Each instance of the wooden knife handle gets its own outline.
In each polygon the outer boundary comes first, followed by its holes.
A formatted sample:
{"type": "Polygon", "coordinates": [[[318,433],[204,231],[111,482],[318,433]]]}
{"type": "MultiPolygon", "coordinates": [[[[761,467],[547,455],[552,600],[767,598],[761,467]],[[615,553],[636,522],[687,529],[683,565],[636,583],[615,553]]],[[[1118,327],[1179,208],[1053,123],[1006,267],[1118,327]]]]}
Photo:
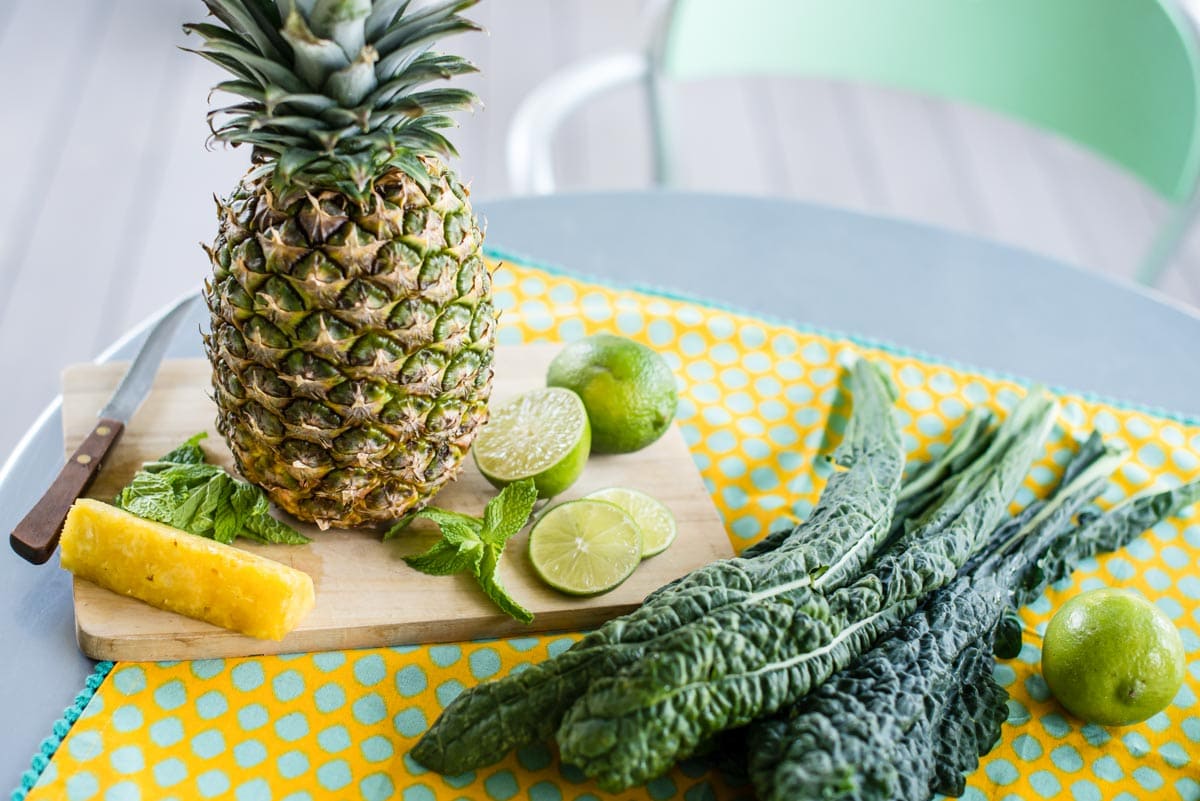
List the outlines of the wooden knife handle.
{"type": "Polygon", "coordinates": [[[10,535],[10,542],[14,551],[33,564],[44,564],[55,550],[66,517],[75,500],[86,491],[99,471],[104,458],[123,432],[124,423],[111,419],[100,419],[88,436],[68,460],[51,486],[10,535]]]}

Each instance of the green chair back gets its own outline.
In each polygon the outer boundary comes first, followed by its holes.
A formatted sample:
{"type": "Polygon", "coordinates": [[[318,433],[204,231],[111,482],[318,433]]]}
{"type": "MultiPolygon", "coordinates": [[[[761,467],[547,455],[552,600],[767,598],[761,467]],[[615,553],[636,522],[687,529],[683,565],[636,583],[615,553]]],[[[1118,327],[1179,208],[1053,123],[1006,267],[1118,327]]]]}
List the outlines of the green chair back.
{"type": "Polygon", "coordinates": [[[735,0],[675,0],[656,58],[658,73],[675,79],[754,74],[818,75],[870,82],[977,104],[1061,134],[1124,166],[1164,197],[1175,202],[1190,200],[1200,174],[1198,57],[1193,24],[1175,4],[1153,0],[735,0]]]}

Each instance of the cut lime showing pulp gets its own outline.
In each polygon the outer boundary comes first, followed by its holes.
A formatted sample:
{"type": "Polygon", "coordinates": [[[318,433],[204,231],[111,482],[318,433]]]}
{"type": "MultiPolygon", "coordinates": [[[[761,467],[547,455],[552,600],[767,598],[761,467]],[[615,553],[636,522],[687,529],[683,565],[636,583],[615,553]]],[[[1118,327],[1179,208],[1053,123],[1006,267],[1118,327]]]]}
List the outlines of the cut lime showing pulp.
{"type": "Polygon", "coordinates": [[[590,427],[583,403],[575,393],[562,388],[545,388],[524,393],[491,412],[490,420],[477,437],[473,447],[474,459],[480,471],[493,486],[502,487],[521,479],[532,478],[541,498],[553,497],[568,488],[582,474],[590,449],[590,427]]]}
{"type": "Polygon", "coordinates": [[[542,515],[534,525],[529,535],[529,555],[535,571],[548,585],[568,594],[589,595],[605,592],[619,585],[634,571],[642,557],[642,533],[633,518],[619,507],[606,501],[583,499],[557,505],[542,515]]]}
{"type": "Polygon", "coordinates": [[[642,558],[658,554],[667,549],[675,539],[677,534],[676,522],[670,510],[662,503],[645,493],[627,488],[614,487],[596,491],[585,496],[589,499],[602,500],[615,504],[631,516],[642,531],[643,539],[642,558]]]}

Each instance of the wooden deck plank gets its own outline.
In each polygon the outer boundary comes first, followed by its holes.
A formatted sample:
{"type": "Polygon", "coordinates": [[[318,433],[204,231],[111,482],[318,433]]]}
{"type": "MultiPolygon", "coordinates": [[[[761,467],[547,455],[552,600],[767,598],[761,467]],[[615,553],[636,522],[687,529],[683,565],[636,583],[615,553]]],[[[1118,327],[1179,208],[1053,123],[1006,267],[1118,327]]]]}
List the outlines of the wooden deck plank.
{"type": "Polygon", "coordinates": [[[944,115],[938,113],[941,104],[937,101],[882,87],[855,86],[848,95],[862,126],[861,148],[868,148],[873,152],[885,211],[896,216],[924,221],[963,232],[978,229],[985,218],[972,184],[968,162],[963,161],[960,148],[947,145],[954,135],[944,115]]]}
{"type": "Polygon", "coordinates": [[[760,191],[764,194],[780,197],[796,196],[796,184],[790,172],[787,156],[787,152],[791,149],[786,139],[782,116],[785,112],[782,106],[794,106],[794,98],[781,98],[770,79],[752,81],[747,88],[749,105],[754,109],[756,119],[755,144],[762,150],[767,168],[765,172],[766,178],[760,191]]]}
{"type": "MultiPolygon", "coordinates": [[[[9,409],[16,419],[28,421],[58,392],[58,368],[94,356],[98,333],[108,313],[102,302],[115,283],[119,291],[128,281],[127,259],[120,251],[122,235],[138,211],[140,187],[134,184],[159,112],[144,94],[146,77],[161,79],[175,40],[156,35],[163,23],[172,18],[172,3],[147,6],[139,0],[115,0],[107,24],[102,16],[89,31],[96,41],[81,43],[82,52],[96,54],[87,63],[85,78],[73,77],[80,90],[77,97],[64,92],[47,111],[53,126],[44,139],[55,148],[55,157],[37,168],[50,178],[41,206],[19,230],[20,258],[9,267],[11,291],[2,295],[9,300],[0,313],[3,338],[24,345],[0,350],[0,372],[25,377],[9,409]],[[29,370],[31,351],[26,343],[36,343],[36,358],[47,370],[29,370]],[[65,121],[56,103],[67,97],[73,105],[65,121]]],[[[0,440],[0,447],[9,446],[18,432],[5,432],[7,441],[0,440]]],[[[108,3],[101,1],[95,7],[108,9],[108,3]]]]}
{"type": "Polygon", "coordinates": [[[844,117],[844,107],[839,98],[845,87],[843,83],[817,79],[771,78],[762,82],[771,96],[767,121],[774,148],[779,154],[780,175],[786,180],[786,196],[858,210],[866,210],[872,206],[872,176],[869,169],[874,155],[860,152],[858,139],[848,134],[844,117]]]}
{"type": "MultiPolygon", "coordinates": [[[[1177,246],[1162,274],[1159,284],[1161,288],[1173,297],[1200,309],[1200,215],[1197,215],[1177,246]]],[[[1153,192],[1142,192],[1139,196],[1146,213],[1158,221],[1165,221],[1170,212],[1168,202],[1153,192]]]]}
{"type": "Polygon", "coordinates": [[[34,2],[22,4],[11,12],[0,54],[0,97],[5,98],[6,118],[21,123],[0,126],[0,152],[24,156],[5,160],[5,183],[10,190],[0,194],[0,280],[11,290],[0,294],[0,320],[4,320],[16,292],[11,291],[27,265],[34,242],[33,233],[41,218],[48,213],[47,200],[59,181],[70,181],[71,177],[62,174],[65,146],[70,132],[82,119],[82,100],[90,93],[102,93],[89,67],[101,57],[105,36],[112,17],[112,0],[73,0],[65,5],[34,2]],[[47,30],[56,30],[56,42],[65,58],[41,58],[47,30]]]}
{"type": "Polygon", "coordinates": [[[208,89],[223,76],[217,68],[194,55],[173,49],[170,58],[177,73],[173,101],[156,128],[156,170],[154,182],[158,190],[154,199],[140,208],[142,222],[137,234],[136,259],[130,264],[130,276],[120,303],[114,304],[112,315],[97,333],[97,350],[180,294],[199,287],[211,270],[200,243],[211,243],[216,230],[215,196],[224,196],[231,192],[249,165],[249,152],[245,147],[233,148],[218,143],[207,149],[208,128],[205,119],[208,89]]]}
{"type": "Polygon", "coordinates": [[[22,0],[10,0],[0,6],[0,49],[4,48],[5,39],[8,29],[9,24],[16,12],[18,8],[22,6],[22,0]]]}
{"type": "Polygon", "coordinates": [[[1084,264],[1085,250],[1078,231],[1068,221],[1073,209],[1063,205],[1050,186],[1052,178],[1034,155],[1046,136],[1019,123],[984,109],[960,104],[947,104],[945,108],[949,122],[957,131],[958,140],[967,144],[963,151],[972,171],[980,200],[984,207],[986,224],[970,232],[1002,242],[1038,252],[1075,264],[1084,264]]]}
{"type": "MultiPolygon", "coordinates": [[[[555,152],[556,171],[564,189],[595,189],[643,188],[652,185],[652,140],[646,95],[642,85],[630,84],[598,97],[564,122],[555,152]]],[[[641,0],[607,0],[603,16],[590,13],[588,3],[572,2],[563,4],[560,0],[554,7],[572,11],[561,20],[569,32],[569,48],[556,54],[564,64],[575,64],[620,51],[637,51],[649,40],[651,18],[641,0]]]]}
{"type": "Polygon", "coordinates": [[[1188,270],[1180,270],[1176,272],[1181,277],[1184,289],[1176,295],[1181,299],[1195,307],[1200,308],[1200,277],[1195,269],[1196,262],[1192,261],[1192,269],[1188,270]]]}
{"type": "MultiPolygon", "coordinates": [[[[459,127],[448,133],[462,157],[452,165],[471,189],[473,196],[477,199],[481,190],[485,192],[492,175],[488,144],[492,139],[503,134],[503,125],[496,120],[496,113],[490,102],[491,90],[494,81],[491,66],[494,62],[492,51],[494,39],[490,32],[495,14],[494,3],[482,3],[469,11],[468,16],[484,27],[485,32],[468,32],[445,40],[441,47],[445,50],[464,57],[481,69],[480,73],[460,77],[455,80],[455,85],[475,92],[483,104],[472,112],[457,115],[459,127]]],[[[522,4],[520,13],[526,13],[522,4]]]]}
{"type": "Polygon", "coordinates": [[[1165,206],[1160,214],[1152,214],[1140,196],[1151,193],[1146,186],[1116,165],[1105,162],[1096,155],[1073,143],[1056,136],[1047,136],[1032,153],[1049,178],[1049,185],[1063,208],[1069,210],[1066,218],[1078,233],[1082,259],[1079,265],[1119,278],[1131,278],[1148,250],[1158,226],[1166,221],[1165,206]]]}
{"type": "Polygon", "coordinates": [[[889,214],[884,181],[884,168],[879,162],[879,153],[871,144],[859,94],[861,88],[848,82],[841,82],[835,94],[836,108],[842,131],[854,156],[856,171],[860,174],[866,203],[863,210],[869,213],[889,214]]]}
{"type": "MultiPolygon", "coordinates": [[[[474,138],[462,144],[461,172],[471,180],[473,194],[476,198],[503,195],[508,185],[504,155],[504,139],[512,113],[529,88],[554,71],[562,63],[554,51],[554,29],[550,6],[553,0],[515,0],[498,9],[495,4],[481,4],[475,17],[489,30],[482,85],[477,89],[485,105],[468,123],[476,128],[474,138]]],[[[481,44],[477,41],[469,44],[475,48],[481,44]]]]}
{"type": "Polygon", "coordinates": [[[1200,225],[1194,223],[1164,273],[1160,286],[1170,296],[1200,309],[1200,225]]]}
{"type": "Polygon", "coordinates": [[[163,264],[160,253],[152,249],[148,216],[152,211],[172,206],[174,202],[171,175],[167,168],[173,144],[178,140],[177,127],[182,109],[189,106],[179,88],[193,56],[174,49],[161,55],[163,62],[150,98],[154,111],[140,155],[131,171],[132,184],[137,190],[128,199],[114,253],[114,280],[110,281],[102,301],[103,314],[97,327],[93,348],[98,352],[131,326],[131,319],[142,319],[148,312],[133,305],[134,294],[129,291],[133,280],[155,265],[163,264]]]}
{"type": "Polygon", "coordinates": [[[769,184],[773,166],[764,147],[766,141],[759,130],[761,122],[747,81],[724,77],[699,81],[671,82],[667,117],[671,123],[670,142],[677,155],[675,185],[683,189],[734,194],[761,194],[769,184]],[[717,105],[722,110],[718,115],[712,111],[717,105]]]}

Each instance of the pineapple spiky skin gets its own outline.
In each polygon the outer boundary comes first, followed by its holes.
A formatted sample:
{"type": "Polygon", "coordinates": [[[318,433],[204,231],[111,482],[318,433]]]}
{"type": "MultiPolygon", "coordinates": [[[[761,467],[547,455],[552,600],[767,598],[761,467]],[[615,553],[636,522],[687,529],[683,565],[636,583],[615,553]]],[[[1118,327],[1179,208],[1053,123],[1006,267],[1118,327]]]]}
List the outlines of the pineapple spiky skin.
{"type": "Polygon", "coordinates": [[[218,429],[230,446],[240,472],[288,512],[323,528],[364,526],[390,521],[424,504],[457,473],[478,429],[486,422],[497,316],[491,300],[491,279],[481,251],[483,236],[470,207],[468,191],[439,159],[420,157],[427,180],[416,181],[408,171],[392,168],[375,177],[365,202],[332,188],[275,195],[269,176],[251,171],[228,199],[218,202],[219,231],[210,253],[214,274],[205,291],[213,323],[205,342],[213,366],[218,429]]]}
{"type": "Polygon", "coordinates": [[[442,131],[456,125],[450,114],[472,108],[476,99],[469,90],[432,84],[476,71],[469,61],[429,49],[439,38],[479,28],[460,14],[479,0],[412,4],[406,0],[203,0],[212,20],[183,26],[204,41],[196,52],[231,75],[214,89],[238,101],[212,110],[208,119],[215,140],[251,147],[251,168],[227,200],[219,201],[219,231],[210,253],[215,273],[205,291],[213,322],[205,343],[213,365],[217,423],[243,475],[289,512],[324,528],[361,526],[390,521],[426,503],[454,475],[487,413],[496,316],[490,297],[490,277],[481,253],[482,234],[471,210],[466,190],[442,160],[457,155],[442,131]]]}

